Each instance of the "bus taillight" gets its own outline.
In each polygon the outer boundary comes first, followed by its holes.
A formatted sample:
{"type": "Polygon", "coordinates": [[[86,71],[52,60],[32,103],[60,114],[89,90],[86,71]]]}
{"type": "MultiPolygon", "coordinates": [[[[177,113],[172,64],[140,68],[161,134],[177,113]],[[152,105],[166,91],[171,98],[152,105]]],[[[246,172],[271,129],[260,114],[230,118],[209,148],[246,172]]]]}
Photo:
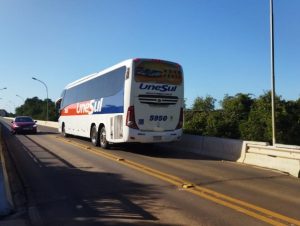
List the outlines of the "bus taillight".
{"type": "Polygon", "coordinates": [[[127,111],[126,124],[129,128],[138,129],[138,127],[135,121],[135,119],[134,106],[130,106],[127,111]]]}
{"type": "Polygon", "coordinates": [[[178,124],[176,128],[177,129],[181,129],[183,126],[183,108],[181,108],[180,111],[180,115],[178,124]]]}

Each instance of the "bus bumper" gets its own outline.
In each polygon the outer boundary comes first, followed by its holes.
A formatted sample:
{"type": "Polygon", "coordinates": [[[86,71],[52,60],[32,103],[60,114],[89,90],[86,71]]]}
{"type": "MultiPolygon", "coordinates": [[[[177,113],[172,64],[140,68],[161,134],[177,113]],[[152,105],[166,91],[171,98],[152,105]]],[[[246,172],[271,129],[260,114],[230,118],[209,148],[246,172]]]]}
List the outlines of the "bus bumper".
{"type": "Polygon", "coordinates": [[[169,142],[178,141],[181,139],[182,135],[182,129],[175,130],[173,131],[155,132],[141,131],[133,129],[129,129],[129,133],[128,137],[127,142],[131,142],[148,143],[160,143],[169,142]]]}

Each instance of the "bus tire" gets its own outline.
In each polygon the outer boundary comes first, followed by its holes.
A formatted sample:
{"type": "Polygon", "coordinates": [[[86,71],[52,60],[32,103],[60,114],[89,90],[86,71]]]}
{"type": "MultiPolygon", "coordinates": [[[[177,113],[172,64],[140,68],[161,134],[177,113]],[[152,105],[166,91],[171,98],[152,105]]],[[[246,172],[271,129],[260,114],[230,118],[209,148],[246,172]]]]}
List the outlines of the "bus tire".
{"type": "Polygon", "coordinates": [[[65,124],[63,124],[62,127],[62,136],[66,138],[67,136],[68,138],[68,135],[65,130],[65,124]]]}
{"type": "Polygon", "coordinates": [[[94,146],[99,146],[99,135],[97,129],[95,125],[93,125],[91,129],[90,137],[91,141],[94,146]]]}
{"type": "Polygon", "coordinates": [[[109,144],[107,140],[106,139],[106,130],[104,126],[103,126],[100,131],[99,137],[100,139],[100,144],[101,148],[106,149],[110,148],[109,147],[109,144]]]}

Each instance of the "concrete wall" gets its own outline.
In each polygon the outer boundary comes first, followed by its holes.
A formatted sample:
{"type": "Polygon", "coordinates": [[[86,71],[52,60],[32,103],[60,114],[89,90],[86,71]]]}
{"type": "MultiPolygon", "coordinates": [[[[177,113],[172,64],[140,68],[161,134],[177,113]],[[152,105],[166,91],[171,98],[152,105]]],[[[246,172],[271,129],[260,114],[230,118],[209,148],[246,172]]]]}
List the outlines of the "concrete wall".
{"type": "Polygon", "coordinates": [[[181,140],[177,142],[171,143],[161,144],[161,146],[172,148],[181,151],[188,151],[215,158],[227,160],[232,161],[236,161],[241,158],[243,142],[242,140],[229,139],[212,137],[192,135],[184,134],[181,140]]]}
{"type": "Polygon", "coordinates": [[[58,128],[58,122],[49,121],[45,121],[37,120],[37,124],[39,125],[46,126],[54,128],[58,128]]]}
{"type": "Polygon", "coordinates": [[[181,151],[189,151],[203,155],[220,159],[239,162],[252,165],[278,170],[300,178],[300,146],[281,145],[271,146],[265,142],[260,142],[246,141],[230,139],[189,135],[183,135],[182,141],[166,144],[162,144],[162,146],[181,151]]]}
{"type": "Polygon", "coordinates": [[[243,163],[259,166],[277,170],[288,173],[293,176],[300,178],[300,146],[287,146],[283,145],[275,146],[271,146],[263,144],[255,144],[247,143],[244,152],[245,152],[244,157],[243,163]]]}
{"type": "Polygon", "coordinates": [[[8,178],[3,154],[2,145],[2,136],[1,131],[2,129],[0,125],[0,216],[4,216],[9,214],[12,210],[13,208],[13,204],[9,186],[8,178]]]}
{"type": "MultiPolygon", "coordinates": [[[[58,122],[50,121],[35,120],[37,121],[37,125],[47,126],[50,127],[54,128],[58,128],[58,122]]],[[[11,121],[15,118],[8,117],[4,117],[4,118],[9,120],[11,121]]]]}

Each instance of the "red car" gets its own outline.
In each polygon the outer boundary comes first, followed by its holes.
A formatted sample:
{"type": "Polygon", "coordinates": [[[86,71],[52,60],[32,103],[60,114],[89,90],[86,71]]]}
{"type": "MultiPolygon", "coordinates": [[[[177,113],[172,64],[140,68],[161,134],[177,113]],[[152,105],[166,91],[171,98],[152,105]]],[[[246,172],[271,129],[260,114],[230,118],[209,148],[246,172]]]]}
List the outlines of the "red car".
{"type": "Polygon", "coordinates": [[[34,121],[31,117],[25,116],[17,116],[11,123],[11,130],[13,134],[25,132],[32,133],[37,133],[37,126],[36,121],[34,121]]]}

